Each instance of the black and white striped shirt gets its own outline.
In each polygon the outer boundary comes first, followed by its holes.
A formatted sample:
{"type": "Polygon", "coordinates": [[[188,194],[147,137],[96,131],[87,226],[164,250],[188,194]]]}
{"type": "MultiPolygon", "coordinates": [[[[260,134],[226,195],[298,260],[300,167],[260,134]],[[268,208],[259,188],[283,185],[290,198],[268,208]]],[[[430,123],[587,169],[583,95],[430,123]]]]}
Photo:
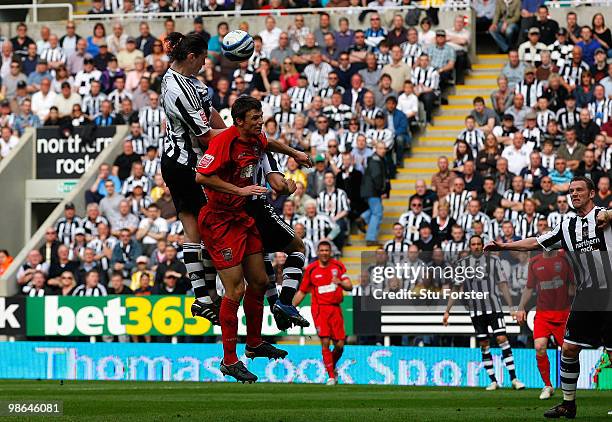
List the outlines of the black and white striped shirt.
{"type": "Polygon", "coordinates": [[[332,218],[336,217],[341,212],[346,211],[350,211],[350,203],[347,195],[344,190],[336,188],[333,192],[330,193],[326,190],[322,191],[317,198],[318,212],[326,215],[332,218]]]}
{"type": "Polygon", "coordinates": [[[143,131],[155,144],[157,146],[159,138],[163,136],[163,126],[165,119],[164,111],[159,107],[154,109],[149,106],[147,106],[139,110],[139,121],[143,131]]]}
{"type": "Polygon", "coordinates": [[[412,211],[407,212],[402,214],[398,221],[404,228],[404,235],[405,241],[411,244],[419,240],[420,238],[419,228],[422,223],[431,223],[431,217],[423,212],[417,214],[412,211]]]}
{"type": "Polygon", "coordinates": [[[373,128],[366,131],[366,137],[369,145],[373,148],[375,148],[376,143],[380,142],[384,143],[388,151],[393,149],[394,143],[394,138],[393,133],[389,128],[377,129],[373,128]]]}
{"type": "Polygon", "coordinates": [[[291,98],[292,106],[292,110],[299,112],[304,111],[307,105],[309,105],[312,101],[312,94],[308,87],[301,88],[296,86],[289,89],[287,93],[291,98]]]}
{"type": "Polygon", "coordinates": [[[77,286],[73,292],[71,296],[82,296],[91,297],[106,296],[108,295],[105,285],[99,284],[92,288],[88,287],[84,284],[77,286]]]}
{"type": "Polygon", "coordinates": [[[201,151],[197,140],[191,138],[205,135],[210,129],[209,122],[211,113],[213,109],[207,87],[194,76],[186,77],[170,68],[166,72],[162,80],[161,103],[165,113],[167,121],[166,135],[164,141],[163,155],[179,164],[191,167],[195,167],[201,151]]]}
{"type": "Polygon", "coordinates": [[[109,224],[108,220],[104,216],[100,215],[93,221],[91,219],[85,218],[81,220],[81,226],[85,231],[85,233],[94,237],[98,236],[98,231],[97,227],[99,223],[103,223],[108,226],[109,224]]]}
{"type": "Polygon", "coordinates": [[[376,52],[375,54],[377,63],[377,67],[378,69],[382,69],[382,67],[388,64],[391,64],[392,61],[390,53],[386,53],[376,52]]]}
{"type": "Polygon", "coordinates": [[[499,314],[503,313],[502,305],[498,293],[498,284],[508,282],[508,278],[504,271],[499,257],[488,254],[483,254],[478,257],[471,255],[459,261],[458,266],[466,268],[480,269],[473,278],[463,277],[455,278],[455,286],[462,286],[464,292],[476,292],[483,293],[483,299],[470,299],[466,300],[470,313],[471,317],[489,314],[499,314]],[[481,272],[484,277],[481,277],[481,272]]]}
{"type": "Polygon", "coordinates": [[[114,13],[122,13],[124,5],[124,0],[105,0],[105,9],[108,10],[112,11],[114,13]]]}
{"type": "Polygon", "coordinates": [[[467,205],[472,198],[472,196],[469,191],[464,190],[460,193],[451,192],[444,198],[449,205],[449,216],[458,222],[466,211],[467,205]]]}
{"type": "Polygon", "coordinates": [[[566,219],[576,216],[575,212],[569,210],[565,213],[561,213],[558,211],[554,211],[549,214],[547,218],[548,226],[551,228],[553,228],[559,224],[566,219]]]}
{"type": "Polygon", "coordinates": [[[178,0],[178,4],[181,12],[198,12],[202,11],[203,1],[201,0],[178,0]]]}
{"type": "Polygon", "coordinates": [[[468,212],[463,215],[458,221],[458,223],[468,235],[472,235],[474,231],[473,228],[473,223],[478,221],[483,223],[483,232],[488,234],[490,230],[490,226],[491,222],[490,218],[483,212],[479,212],[475,215],[468,212]]]}
{"type": "Polygon", "coordinates": [[[171,224],[169,228],[169,235],[183,235],[184,233],[184,229],[183,225],[181,221],[177,219],[177,220],[172,223],[171,224]]]}
{"type": "Polygon", "coordinates": [[[542,96],[543,92],[543,82],[535,79],[533,83],[529,84],[524,80],[519,82],[518,82],[515,88],[515,94],[522,94],[524,98],[524,105],[530,108],[534,107],[537,103],[538,97],[542,96]]]}
{"type": "Polygon", "coordinates": [[[524,128],[522,132],[526,144],[532,144],[532,149],[541,149],[541,145],[543,133],[537,125],[533,128],[524,128]]]}
{"type": "Polygon", "coordinates": [[[413,67],[418,57],[422,54],[423,50],[422,46],[418,43],[410,44],[409,42],[405,42],[400,45],[403,51],[404,62],[413,67]]]}
{"type": "Polygon", "coordinates": [[[262,51],[258,52],[254,52],[252,56],[249,58],[248,63],[248,71],[252,73],[253,73],[259,68],[261,60],[264,58],[267,58],[266,54],[262,51]]]}
{"type": "Polygon", "coordinates": [[[142,163],[143,165],[144,170],[144,174],[150,178],[153,179],[155,175],[156,174],[162,170],[160,169],[161,161],[160,159],[157,155],[154,159],[150,160],[148,158],[144,159],[142,163]]]}
{"type": "Polygon", "coordinates": [[[101,105],[102,102],[107,99],[106,95],[102,93],[97,94],[99,95],[93,96],[89,94],[84,97],[82,101],[82,111],[86,114],[93,117],[99,114],[101,105]]]}
{"type": "Polygon", "coordinates": [[[483,147],[484,143],[485,135],[483,131],[477,128],[471,130],[465,129],[461,131],[456,140],[462,140],[466,142],[472,151],[473,157],[476,157],[478,153],[483,147]]]}
{"type": "MultiPolygon", "coordinates": [[[[113,236],[109,236],[107,239],[103,240],[98,237],[93,238],[89,243],[88,241],[87,247],[93,249],[96,256],[101,255],[104,251],[105,248],[109,249],[112,251],[119,240],[113,236]]],[[[104,255],[100,260],[100,264],[102,269],[106,271],[111,268],[110,263],[110,259],[104,255]]]]}
{"type": "Polygon", "coordinates": [[[146,151],[149,146],[153,146],[158,147],[158,142],[151,138],[144,133],[136,137],[130,134],[126,139],[132,141],[132,144],[135,154],[142,156],[146,154],[146,151]]]}
{"type": "Polygon", "coordinates": [[[572,84],[576,86],[579,86],[581,82],[581,76],[583,72],[589,70],[588,64],[583,61],[577,66],[574,66],[574,62],[570,61],[564,64],[559,70],[559,74],[568,84],[572,84]]]}
{"type": "Polygon", "coordinates": [[[595,206],[588,214],[583,217],[577,216],[571,217],[564,220],[549,232],[537,237],[538,243],[546,250],[562,249],[568,252],[566,255],[572,265],[579,290],[586,288],[597,288],[602,289],[609,288],[612,277],[612,255],[608,252],[612,246],[612,227],[609,226],[602,230],[597,228],[596,218],[599,213],[607,209],[595,206]]]}
{"type": "Polygon", "coordinates": [[[446,260],[452,263],[457,262],[458,259],[461,252],[469,250],[469,245],[468,241],[464,239],[459,241],[457,241],[451,239],[451,240],[447,241],[442,244],[442,249],[444,252],[446,260]]]}
{"type": "Polygon", "coordinates": [[[101,72],[97,69],[90,72],[86,72],[82,70],[77,73],[74,80],[74,86],[78,88],[78,93],[82,96],[88,95],[90,92],[91,82],[95,80],[99,81],[101,76],[101,72]]]}
{"type": "Polygon", "coordinates": [[[503,221],[499,221],[496,219],[492,219],[491,222],[490,226],[489,233],[492,239],[496,239],[500,237],[503,237],[503,233],[502,228],[503,221]]]}
{"type": "Polygon", "coordinates": [[[356,143],[357,137],[364,133],[360,132],[354,132],[344,131],[339,137],[339,152],[351,151],[353,147],[356,143]]]}
{"type": "Polygon", "coordinates": [[[125,90],[119,92],[116,88],[108,95],[107,99],[112,102],[114,111],[118,112],[122,110],[122,102],[125,98],[132,100],[132,94],[125,90]]]}
{"type": "Polygon", "coordinates": [[[280,111],[281,97],[283,96],[280,94],[276,95],[270,94],[269,95],[265,97],[261,102],[269,104],[272,110],[272,113],[276,113],[280,111]]]}
{"type": "Polygon", "coordinates": [[[75,216],[72,220],[68,221],[65,217],[61,217],[56,223],[56,230],[59,241],[65,245],[69,246],[74,241],[75,233],[74,235],[75,230],[81,227],[81,219],[75,216]]]}
{"type": "Polygon", "coordinates": [[[399,263],[405,260],[407,254],[410,246],[410,243],[404,240],[400,242],[393,240],[389,240],[383,246],[389,258],[391,263],[399,263]]]}
{"type": "Polygon", "coordinates": [[[323,100],[326,99],[331,98],[332,94],[335,92],[339,92],[340,94],[344,94],[345,90],[342,86],[337,85],[336,87],[327,86],[323,88],[319,89],[318,94],[323,100]]]}
{"type": "Polygon", "coordinates": [[[364,119],[360,122],[360,130],[364,133],[373,128],[373,125],[371,125],[365,121],[366,118],[370,120],[373,120],[376,114],[380,112],[382,112],[382,110],[377,107],[367,108],[364,107],[361,111],[361,115],[364,119]]]}
{"type": "Polygon", "coordinates": [[[428,68],[424,69],[421,67],[417,67],[413,69],[412,74],[412,81],[415,86],[422,85],[432,89],[437,96],[439,93],[439,74],[433,67],[429,66],[428,68]]]}
{"type": "Polygon", "coordinates": [[[322,112],[328,119],[330,123],[330,127],[336,130],[342,128],[346,129],[348,126],[348,124],[352,117],[352,111],[349,105],[343,104],[338,105],[340,106],[329,105],[324,107],[322,112]]]}
{"type": "Polygon", "coordinates": [[[555,119],[555,114],[553,111],[549,110],[544,110],[542,111],[538,111],[536,115],[536,119],[537,125],[543,133],[547,131],[547,126],[549,121],[555,119]]]}
{"type": "Polygon", "coordinates": [[[564,107],[557,111],[556,119],[559,123],[563,131],[567,130],[568,128],[576,126],[579,122],[580,109],[577,108],[571,111],[568,110],[564,107]]]}
{"type": "MultiPolygon", "coordinates": [[[[514,192],[511,188],[503,194],[503,198],[508,200],[512,202],[518,202],[523,203],[525,199],[529,198],[533,195],[529,191],[525,190],[522,192],[514,192]]],[[[520,211],[515,211],[509,208],[505,210],[505,219],[509,220],[515,224],[518,220],[520,216],[520,211]]]]}
{"type": "Polygon", "coordinates": [[[307,65],[304,69],[304,74],[306,75],[309,85],[311,93],[316,95],[319,89],[326,87],[328,85],[328,81],[327,76],[334,69],[328,63],[322,62],[318,67],[313,63],[307,65]]]}
{"type": "Polygon", "coordinates": [[[521,214],[519,217],[518,223],[514,223],[515,229],[515,234],[520,237],[524,239],[528,237],[532,237],[538,233],[537,223],[543,216],[539,213],[535,213],[531,221],[530,222],[526,214],[521,214]]]}
{"type": "Polygon", "coordinates": [[[556,154],[544,155],[546,154],[540,153],[541,158],[542,162],[542,166],[548,170],[549,172],[553,170],[554,170],[554,163],[556,158],[556,154]]]}
{"type": "Polygon", "coordinates": [[[309,240],[315,246],[322,239],[329,235],[330,232],[334,229],[335,225],[327,215],[321,214],[317,214],[315,217],[311,218],[304,216],[299,219],[297,223],[304,225],[306,233],[305,238],[309,240]]]}
{"type": "Polygon", "coordinates": [[[129,199],[130,207],[130,212],[136,216],[140,219],[145,217],[143,210],[145,210],[152,202],[151,198],[147,196],[143,196],[143,197],[138,199],[133,197],[129,199]]]}
{"type": "Polygon", "coordinates": [[[146,175],[144,175],[139,178],[132,176],[128,177],[124,182],[122,186],[122,192],[121,190],[122,195],[126,196],[132,193],[134,189],[134,185],[137,184],[142,185],[145,196],[150,190],[152,186],[151,179],[146,175]]]}
{"type": "Polygon", "coordinates": [[[61,47],[57,46],[56,48],[48,48],[44,50],[40,54],[39,60],[47,60],[47,63],[56,62],[66,63],[66,55],[61,47]]]}
{"type": "Polygon", "coordinates": [[[612,102],[609,98],[605,98],[599,101],[595,100],[588,104],[588,109],[592,119],[600,127],[609,121],[612,114],[612,102]]]}
{"type": "Polygon", "coordinates": [[[280,111],[276,113],[275,112],[274,117],[279,127],[283,127],[287,126],[292,127],[294,123],[296,115],[296,113],[292,111],[280,111]]]}
{"type": "Polygon", "coordinates": [[[605,171],[609,171],[612,167],[612,147],[608,146],[602,153],[600,159],[600,165],[605,171]]]}

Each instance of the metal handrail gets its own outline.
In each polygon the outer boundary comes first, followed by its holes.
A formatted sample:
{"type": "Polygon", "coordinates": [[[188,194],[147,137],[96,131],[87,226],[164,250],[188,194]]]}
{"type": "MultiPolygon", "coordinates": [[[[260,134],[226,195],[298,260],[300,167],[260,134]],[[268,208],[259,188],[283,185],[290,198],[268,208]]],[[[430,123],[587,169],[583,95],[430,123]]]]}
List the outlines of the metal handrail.
{"type": "MultiPolygon", "coordinates": [[[[233,11],[177,12],[162,12],[158,13],[138,12],[134,12],[127,14],[121,13],[97,15],[74,15],[74,20],[98,20],[102,18],[106,19],[147,18],[165,18],[170,17],[174,19],[179,18],[190,18],[196,16],[208,16],[206,17],[220,16],[226,18],[233,16],[262,16],[275,15],[273,16],[300,14],[315,14],[321,12],[333,13],[370,11],[374,10],[385,11],[407,11],[411,9],[424,8],[421,6],[410,5],[408,6],[364,7],[307,8],[283,9],[272,10],[268,9],[261,9],[233,11]]],[[[457,0],[438,6],[432,6],[443,10],[462,10],[470,8],[470,0],[457,0]]]]}
{"type": "Polygon", "coordinates": [[[68,19],[72,20],[74,16],[74,8],[72,4],[68,3],[41,4],[37,2],[39,0],[33,0],[33,4],[24,4],[4,5],[0,5],[0,10],[17,10],[26,8],[27,9],[32,9],[32,22],[37,23],[38,21],[38,9],[64,8],[64,7],[68,9],[68,19]]]}

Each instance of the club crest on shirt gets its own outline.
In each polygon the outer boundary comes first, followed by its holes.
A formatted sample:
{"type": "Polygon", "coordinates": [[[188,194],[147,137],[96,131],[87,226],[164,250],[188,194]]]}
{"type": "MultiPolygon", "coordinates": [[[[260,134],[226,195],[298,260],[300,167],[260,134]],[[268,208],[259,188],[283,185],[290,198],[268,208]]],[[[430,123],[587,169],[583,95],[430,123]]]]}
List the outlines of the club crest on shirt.
{"type": "Polygon", "coordinates": [[[241,178],[245,179],[249,178],[248,179],[252,178],[254,173],[255,167],[253,164],[251,164],[243,168],[242,169],[240,175],[241,178]]]}
{"type": "Polygon", "coordinates": [[[201,159],[199,165],[200,167],[204,168],[208,168],[211,163],[213,162],[215,157],[209,154],[204,154],[201,159]]]}
{"type": "Polygon", "coordinates": [[[233,257],[233,254],[231,248],[227,248],[222,250],[221,249],[221,253],[223,257],[223,259],[227,262],[228,262],[232,261],[233,257]]]}

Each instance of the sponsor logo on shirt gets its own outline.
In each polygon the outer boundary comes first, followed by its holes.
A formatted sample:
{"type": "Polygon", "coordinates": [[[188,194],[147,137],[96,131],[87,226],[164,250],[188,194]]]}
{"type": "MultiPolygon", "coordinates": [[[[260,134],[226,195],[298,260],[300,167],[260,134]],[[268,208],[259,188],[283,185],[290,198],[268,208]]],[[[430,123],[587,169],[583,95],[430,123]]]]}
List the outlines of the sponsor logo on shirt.
{"type": "Polygon", "coordinates": [[[213,162],[215,157],[209,154],[204,154],[201,159],[200,162],[199,166],[203,168],[208,168],[211,163],[213,162]]]}

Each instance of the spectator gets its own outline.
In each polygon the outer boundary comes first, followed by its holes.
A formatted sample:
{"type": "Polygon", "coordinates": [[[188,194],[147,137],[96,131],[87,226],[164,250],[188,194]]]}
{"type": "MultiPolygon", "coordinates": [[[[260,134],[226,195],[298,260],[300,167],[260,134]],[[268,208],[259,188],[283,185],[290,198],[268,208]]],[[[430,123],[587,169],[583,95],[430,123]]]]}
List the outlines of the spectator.
{"type": "Polygon", "coordinates": [[[423,102],[426,113],[428,123],[433,124],[433,116],[434,102],[438,99],[440,94],[439,79],[440,77],[438,73],[433,67],[429,65],[429,58],[426,54],[422,54],[419,58],[419,66],[415,68],[412,77],[412,81],[415,88],[415,93],[422,102],[423,102]]]}
{"type": "Polygon", "coordinates": [[[347,236],[348,228],[348,217],[350,210],[349,199],[345,191],[336,187],[336,178],[333,172],[327,170],[324,177],[325,190],[322,191],[317,198],[318,210],[319,214],[327,215],[338,227],[339,231],[338,235],[334,238],[334,243],[340,251],[342,249],[347,236]]]}
{"type": "Polygon", "coordinates": [[[402,91],[404,82],[411,79],[412,73],[410,68],[403,60],[403,52],[401,47],[396,45],[391,48],[391,61],[392,62],[382,67],[381,73],[389,75],[391,79],[391,87],[393,91],[398,92],[402,91]]]}
{"type": "Polygon", "coordinates": [[[538,19],[535,25],[540,31],[540,41],[547,45],[552,45],[555,41],[555,36],[559,30],[559,24],[554,20],[548,18],[549,10],[547,6],[542,4],[538,7],[537,12],[537,17],[538,19]]]}
{"type": "Polygon", "coordinates": [[[100,274],[96,271],[91,271],[86,274],[85,279],[85,283],[77,286],[73,291],[72,296],[96,297],[103,296],[107,296],[108,294],[105,286],[100,283],[100,274]]]}
{"type": "Polygon", "coordinates": [[[141,162],[140,156],[134,152],[134,148],[131,140],[125,140],[124,142],[122,154],[118,155],[113,164],[112,174],[118,177],[122,181],[126,180],[129,176],[134,162],[141,162]]]}
{"type": "Polygon", "coordinates": [[[365,60],[366,67],[362,69],[358,72],[362,79],[364,84],[365,88],[370,89],[375,89],[379,83],[382,72],[381,68],[377,62],[376,55],[372,53],[367,53],[365,60]]]}
{"type": "Polygon", "coordinates": [[[134,291],[129,287],[125,285],[122,274],[117,272],[114,272],[111,277],[109,284],[109,286],[107,290],[109,295],[133,295],[134,291]]]}
{"type": "Polygon", "coordinates": [[[13,134],[13,130],[7,126],[2,126],[0,134],[1,134],[0,139],[0,159],[6,158],[10,154],[11,150],[15,148],[19,143],[19,138],[13,134]]]}
{"type": "Polygon", "coordinates": [[[455,50],[456,62],[455,82],[459,85],[463,85],[465,81],[464,75],[466,70],[470,68],[469,55],[468,55],[471,36],[469,31],[465,27],[466,25],[462,16],[456,16],[453,22],[453,28],[449,30],[446,30],[446,37],[448,44],[455,50]]]}
{"type": "Polygon", "coordinates": [[[610,191],[610,180],[609,176],[604,176],[599,179],[598,188],[595,198],[595,202],[597,206],[609,207],[612,200],[612,191],[610,191]]]}
{"type": "Polygon", "coordinates": [[[167,245],[165,251],[164,260],[160,262],[156,269],[155,282],[155,286],[159,286],[163,281],[164,274],[168,271],[174,271],[180,274],[181,278],[185,277],[187,273],[186,267],[177,257],[177,251],[175,247],[171,245],[167,245]]]}
{"type": "Polygon", "coordinates": [[[512,145],[506,147],[502,153],[502,157],[507,159],[509,171],[515,174],[519,174],[523,168],[528,166],[529,162],[529,155],[532,150],[525,142],[522,132],[517,132],[513,138],[512,145]]]}
{"type": "Polygon", "coordinates": [[[135,266],[136,258],[141,255],[141,247],[139,243],[131,238],[130,230],[124,228],[120,230],[119,241],[115,246],[112,252],[111,264],[113,270],[122,272],[124,278],[128,276],[131,271],[135,266]]]}
{"type": "MultiPolygon", "coordinates": [[[[574,128],[578,142],[586,147],[590,145],[595,139],[595,138],[600,132],[600,128],[596,121],[591,118],[591,112],[596,118],[603,119],[607,119],[610,112],[605,110],[610,109],[605,104],[610,102],[607,100],[601,100],[602,104],[598,104],[594,102],[589,105],[588,109],[581,109],[579,115],[579,123],[574,128]]],[[[599,87],[595,92],[600,91],[601,95],[601,87],[599,87]]]]}
{"type": "Polygon", "coordinates": [[[584,108],[588,107],[588,104],[592,102],[594,98],[593,91],[594,86],[592,76],[590,70],[585,70],[581,75],[580,80],[580,84],[576,88],[573,93],[573,94],[576,99],[576,103],[578,108],[584,108]]]}
{"type": "Polygon", "coordinates": [[[367,246],[371,246],[378,245],[378,232],[382,218],[383,210],[382,199],[388,196],[388,183],[387,170],[384,161],[386,150],[384,143],[378,142],[375,149],[375,154],[369,159],[362,183],[361,190],[361,195],[368,203],[368,208],[356,221],[363,232],[367,224],[366,242],[367,246]]]}
{"type": "Polygon", "coordinates": [[[503,53],[505,53],[509,50],[509,46],[512,42],[515,35],[519,29],[518,25],[521,15],[521,4],[520,0],[509,0],[511,1],[496,2],[496,7],[492,24],[489,29],[489,32],[503,53]]]}
{"type": "Polygon", "coordinates": [[[23,23],[19,23],[16,29],[17,35],[10,40],[12,45],[12,49],[16,54],[21,56],[25,55],[29,45],[34,42],[27,34],[27,26],[23,23]]]}
{"type": "Polygon", "coordinates": [[[163,283],[158,283],[154,289],[154,293],[160,295],[185,295],[187,292],[187,290],[184,283],[178,283],[182,278],[181,274],[175,271],[169,270],[164,273],[163,278],[163,283]]]}
{"type": "Polygon", "coordinates": [[[436,36],[435,31],[431,30],[432,26],[432,20],[428,16],[420,20],[420,29],[418,35],[419,43],[426,49],[434,44],[435,44],[435,38],[436,36]]]}
{"type": "Polygon", "coordinates": [[[386,99],[384,112],[388,123],[387,125],[393,133],[396,158],[396,163],[400,168],[404,168],[404,154],[406,153],[409,158],[412,154],[412,148],[411,144],[412,140],[411,134],[409,130],[409,123],[406,115],[397,109],[397,100],[395,96],[390,96],[386,99]]]}
{"type": "Polygon", "coordinates": [[[540,54],[540,63],[536,70],[536,79],[539,81],[547,82],[549,78],[553,71],[553,63],[552,63],[550,51],[546,50],[542,50],[540,54]]]}
{"type": "Polygon", "coordinates": [[[262,38],[263,44],[263,51],[267,58],[269,57],[272,51],[279,46],[279,40],[282,30],[276,26],[276,22],[275,18],[271,16],[267,16],[265,19],[265,29],[258,34],[262,38]]]}
{"type": "Polygon", "coordinates": [[[566,98],[568,97],[568,92],[565,87],[561,84],[561,80],[560,76],[556,73],[552,73],[548,79],[548,85],[544,91],[543,95],[548,99],[549,109],[555,113],[558,113],[560,109],[564,107],[566,98]]]}
{"type": "Polygon", "coordinates": [[[593,66],[594,62],[594,57],[596,49],[602,48],[602,46],[597,39],[594,39],[592,29],[588,26],[583,26],[580,31],[581,39],[576,45],[582,49],[583,54],[583,58],[587,65],[593,66]]]}
{"type": "Polygon", "coordinates": [[[459,74],[461,71],[461,77],[464,77],[462,72],[466,69],[456,69],[456,56],[454,48],[446,43],[446,31],[442,30],[437,30],[436,33],[435,44],[430,46],[426,51],[430,58],[432,67],[437,71],[440,76],[440,83],[443,87],[452,84],[455,73],[459,74]]]}
{"type": "Polygon", "coordinates": [[[130,289],[133,290],[139,289],[138,288],[143,285],[147,285],[154,288],[154,279],[155,275],[153,271],[148,270],[149,260],[147,256],[143,255],[136,258],[136,267],[134,272],[132,273],[130,281],[130,289]]]}
{"type": "Polygon", "coordinates": [[[550,176],[553,183],[553,191],[558,193],[562,193],[564,194],[568,192],[570,182],[573,177],[573,172],[567,167],[567,163],[565,159],[560,156],[558,156],[555,161],[555,166],[554,170],[550,172],[550,176]]]}
{"type": "Polygon", "coordinates": [[[19,269],[16,276],[17,278],[17,282],[19,286],[25,286],[32,280],[33,276],[36,271],[41,271],[44,275],[48,273],[50,264],[49,262],[44,262],[43,257],[38,250],[31,250],[28,254],[25,262],[19,269]]]}
{"type": "Polygon", "coordinates": [[[565,61],[559,72],[562,78],[561,84],[571,93],[582,83],[582,74],[590,69],[589,65],[583,61],[583,52],[581,46],[575,45],[572,50],[571,60],[565,61]]]}
{"type": "Polygon", "coordinates": [[[596,187],[599,183],[599,181],[605,174],[602,168],[596,163],[594,151],[590,149],[586,149],[584,153],[583,158],[579,165],[576,169],[574,173],[575,176],[585,176],[592,180],[596,187]]]}
{"type": "Polygon", "coordinates": [[[60,245],[57,250],[58,258],[56,262],[51,262],[49,267],[48,274],[48,284],[52,286],[60,286],[60,275],[65,271],[69,271],[76,276],[79,266],[79,262],[75,260],[72,260],[69,258],[70,252],[69,248],[65,245],[60,245]]]}
{"type": "Polygon", "coordinates": [[[593,75],[595,83],[599,83],[602,79],[606,77],[608,72],[608,65],[607,61],[606,52],[602,48],[595,50],[595,62],[591,68],[591,71],[593,75]]]}
{"type": "Polygon", "coordinates": [[[113,236],[120,237],[123,230],[127,230],[130,236],[135,234],[138,228],[139,224],[139,220],[137,216],[131,213],[130,201],[123,199],[119,203],[119,212],[117,217],[113,218],[109,216],[110,223],[113,230],[112,232],[113,236]]]}
{"type": "Polygon", "coordinates": [[[509,61],[504,66],[502,70],[502,75],[506,77],[508,81],[508,87],[512,90],[514,90],[516,85],[521,81],[522,81],[525,73],[526,67],[524,63],[520,61],[518,51],[512,49],[508,53],[508,57],[509,61]]]}

